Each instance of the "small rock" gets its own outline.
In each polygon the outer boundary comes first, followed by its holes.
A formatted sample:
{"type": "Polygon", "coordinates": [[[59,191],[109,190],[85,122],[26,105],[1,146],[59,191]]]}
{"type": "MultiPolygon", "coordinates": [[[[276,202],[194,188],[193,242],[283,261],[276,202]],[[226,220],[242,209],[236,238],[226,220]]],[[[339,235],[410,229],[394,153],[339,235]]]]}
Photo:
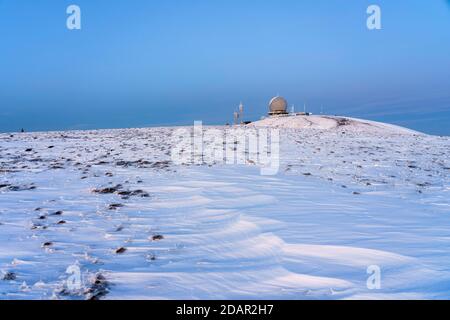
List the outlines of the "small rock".
{"type": "Polygon", "coordinates": [[[16,274],[12,272],[8,272],[3,276],[2,280],[7,281],[12,281],[16,280],[16,274]]]}
{"type": "Polygon", "coordinates": [[[154,235],[153,237],[152,235],[152,240],[155,241],[159,241],[164,239],[165,238],[161,235],[154,235]]]}
{"type": "Polygon", "coordinates": [[[111,210],[118,210],[116,209],[120,208],[125,206],[122,204],[116,203],[114,204],[110,204],[108,209],[111,210]]]}
{"type": "Polygon", "coordinates": [[[40,229],[44,230],[48,228],[47,227],[40,224],[34,224],[31,226],[31,230],[35,230],[40,229]]]}
{"type": "Polygon", "coordinates": [[[95,189],[92,191],[93,193],[106,194],[111,194],[117,192],[121,187],[121,185],[117,185],[114,187],[109,187],[101,189],[95,189]]]}
{"type": "Polygon", "coordinates": [[[127,249],[123,247],[119,247],[121,248],[116,249],[115,253],[117,254],[121,254],[125,253],[127,249]]]}
{"type": "Polygon", "coordinates": [[[98,300],[108,294],[109,290],[109,283],[106,279],[102,274],[97,274],[93,281],[92,280],[91,286],[83,293],[86,295],[86,299],[89,300],[98,300]]]}

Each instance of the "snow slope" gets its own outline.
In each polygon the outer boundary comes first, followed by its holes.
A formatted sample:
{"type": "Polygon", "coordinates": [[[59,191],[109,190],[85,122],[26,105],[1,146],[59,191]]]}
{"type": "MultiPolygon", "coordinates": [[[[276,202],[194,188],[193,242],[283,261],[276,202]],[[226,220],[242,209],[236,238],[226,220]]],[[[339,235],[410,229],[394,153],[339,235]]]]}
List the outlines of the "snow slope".
{"type": "Polygon", "coordinates": [[[357,132],[383,134],[420,134],[420,133],[409,129],[389,124],[355,118],[332,116],[319,116],[313,115],[309,116],[299,115],[294,116],[281,116],[269,117],[251,124],[250,126],[279,128],[300,129],[341,130],[348,130],[352,132],[357,132]]]}
{"type": "Polygon", "coordinates": [[[172,128],[0,134],[0,299],[262,299],[329,299],[450,298],[450,138],[429,136],[398,130],[358,130],[359,125],[303,130],[283,124],[280,172],[274,176],[262,176],[255,165],[173,165],[170,157],[172,128]],[[371,291],[367,286],[367,268],[374,265],[381,269],[381,289],[371,291]],[[68,269],[76,265],[82,272],[82,287],[67,291],[68,269]]]}

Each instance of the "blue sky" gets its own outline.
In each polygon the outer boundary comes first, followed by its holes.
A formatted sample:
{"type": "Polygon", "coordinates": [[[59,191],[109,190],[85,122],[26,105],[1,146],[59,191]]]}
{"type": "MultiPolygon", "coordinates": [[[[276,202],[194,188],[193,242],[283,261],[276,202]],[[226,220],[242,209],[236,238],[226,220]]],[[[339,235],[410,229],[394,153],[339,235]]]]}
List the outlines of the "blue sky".
{"type": "Polygon", "coordinates": [[[222,124],[232,121],[232,113],[240,101],[244,102],[249,120],[256,120],[266,113],[267,103],[273,95],[280,94],[301,110],[305,102],[311,112],[319,113],[322,105],[325,113],[353,116],[394,123],[434,134],[450,135],[450,0],[411,1],[320,0],[314,1],[286,0],[216,0],[167,0],[163,1],[87,0],[0,0],[0,131],[74,129],[130,127],[191,124],[195,120],[202,120],[207,124],[222,124]],[[366,10],[369,4],[379,4],[382,10],[382,31],[369,31],[366,27],[366,10]],[[66,7],[71,4],[80,5],[82,13],[82,30],[71,31],[66,28],[66,7]]]}

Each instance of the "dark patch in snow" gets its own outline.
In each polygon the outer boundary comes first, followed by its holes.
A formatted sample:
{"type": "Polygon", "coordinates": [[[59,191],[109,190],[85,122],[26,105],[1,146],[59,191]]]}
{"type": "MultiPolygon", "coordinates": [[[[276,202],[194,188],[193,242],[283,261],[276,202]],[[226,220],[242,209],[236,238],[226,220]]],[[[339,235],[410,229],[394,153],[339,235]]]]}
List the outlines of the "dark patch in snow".
{"type": "Polygon", "coordinates": [[[122,247],[121,247],[115,250],[116,255],[117,254],[122,254],[126,252],[127,250],[126,248],[122,247]]]}
{"type": "Polygon", "coordinates": [[[7,281],[13,281],[17,279],[15,278],[17,278],[15,273],[13,272],[8,272],[3,276],[2,280],[7,281]]]}
{"type": "Polygon", "coordinates": [[[101,189],[96,189],[92,190],[93,193],[106,194],[110,194],[115,193],[123,186],[119,185],[114,186],[116,187],[108,187],[101,189]]]}
{"type": "Polygon", "coordinates": [[[110,204],[108,208],[110,210],[118,210],[116,209],[120,208],[125,206],[123,204],[115,203],[114,204],[110,204]]]}
{"type": "Polygon", "coordinates": [[[152,235],[152,240],[155,241],[159,241],[164,239],[165,238],[161,235],[154,235],[153,237],[152,235]]]}
{"type": "Polygon", "coordinates": [[[110,284],[102,274],[97,274],[92,282],[90,286],[84,293],[86,297],[87,300],[98,300],[103,297],[107,295],[109,292],[110,284]]]}

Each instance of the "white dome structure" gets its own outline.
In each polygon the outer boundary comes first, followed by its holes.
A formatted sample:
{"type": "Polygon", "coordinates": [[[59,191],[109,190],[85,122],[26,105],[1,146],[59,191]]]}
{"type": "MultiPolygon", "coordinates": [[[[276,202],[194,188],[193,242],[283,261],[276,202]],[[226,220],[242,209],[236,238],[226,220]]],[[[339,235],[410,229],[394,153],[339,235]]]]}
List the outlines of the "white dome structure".
{"type": "Polygon", "coordinates": [[[287,109],[288,105],[287,101],[283,97],[277,96],[276,95],[269,103],[269,115],[283,115],[287,114],[287,109]]]}

